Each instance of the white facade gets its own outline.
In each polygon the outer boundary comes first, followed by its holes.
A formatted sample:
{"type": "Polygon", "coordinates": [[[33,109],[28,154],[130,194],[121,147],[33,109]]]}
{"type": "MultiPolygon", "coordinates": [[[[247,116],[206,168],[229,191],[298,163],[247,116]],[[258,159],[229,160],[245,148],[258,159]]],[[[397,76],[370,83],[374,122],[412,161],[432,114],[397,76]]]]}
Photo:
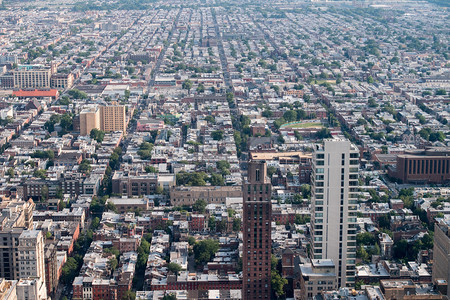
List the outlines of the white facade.
{"type": "Polygon", "coordinates": [[[17,299],[26,300],[47,300],[47,294],[45,282],[40,279],[42,278],[36,278],[32,279],[20,279],[17,285],[17,299]]]}
{"type": "Polygon", "coordinates": [[[312,188],[312,206],[313,210],[311,223],[312,229],[312,250],[314,259],[332,259],[336,267],[338,278],[338,283],[341,287],[354,285],[355,281],[356,237],[357,202],[359,155],[358,148],[345,139],[336,139],[325,140],[323,146],[318,145],[314,150],[313,157],[312,188]]]}
{"type": "Polygon", "coordinates": [[[42,233],[40,230],[26,230],[22,232],[19,238],[18,253],[19,251],[19,274],[20,278],[41,278],[45,286],[44,248],[44,241],[42,233]]]}

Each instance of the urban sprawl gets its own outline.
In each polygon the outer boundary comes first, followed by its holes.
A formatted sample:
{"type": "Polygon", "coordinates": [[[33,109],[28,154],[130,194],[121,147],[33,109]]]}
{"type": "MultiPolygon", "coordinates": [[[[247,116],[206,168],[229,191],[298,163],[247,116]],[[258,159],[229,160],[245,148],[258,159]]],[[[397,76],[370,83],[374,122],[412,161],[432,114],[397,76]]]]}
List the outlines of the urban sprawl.
{"type": "Polygon", "coordinates": [[[0,300],[172,300],[192,299],[257,300],[262,299],[433,300],[450,298],[450,19],[448,0],[279,0],[0,0],[0,300]]]}

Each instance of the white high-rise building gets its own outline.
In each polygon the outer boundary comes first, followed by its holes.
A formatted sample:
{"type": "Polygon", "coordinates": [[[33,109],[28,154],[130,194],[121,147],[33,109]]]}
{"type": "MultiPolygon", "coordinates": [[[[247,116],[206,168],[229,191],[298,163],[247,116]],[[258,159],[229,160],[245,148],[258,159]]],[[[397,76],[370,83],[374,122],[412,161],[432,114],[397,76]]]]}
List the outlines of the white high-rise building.
{"type": "Polygon", "coordinates": [[[41,230],[26,230],[22,232],[19,238],[18,250],[19,256],[19,275],[21,279],[26,278],[40,278],[45,285],[45,277],[44,254],[44,239],[41,230]]]}
{"type": "Polygon", "coordinates": [[[332,259],[335,265],[338,278],[338,284],[342,287],[355,285],[356,233],[357,203],[359,157],[359,152],[357,147],[344,138],[326,139],[322,145],[317,145],[314,150],[313,157],[312,186],[311,185],[313,211],[311,220],[312,232],[312,259],[332,259]]]}

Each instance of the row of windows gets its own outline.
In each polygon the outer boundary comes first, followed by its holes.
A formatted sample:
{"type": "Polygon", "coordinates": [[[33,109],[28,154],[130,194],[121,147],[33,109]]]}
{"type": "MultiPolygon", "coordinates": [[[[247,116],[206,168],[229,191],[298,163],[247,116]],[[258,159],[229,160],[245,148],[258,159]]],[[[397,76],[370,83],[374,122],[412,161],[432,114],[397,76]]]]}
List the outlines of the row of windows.
{"type": "Polygon", "coordinates": [[[404,172],[410,174],[449,174],[449,168],[450,160],[420,160],[409,160],[408,159],[409,163],[404,165],[404,172]],[[408,170],[406,169],[408,164],[408,170]]]}

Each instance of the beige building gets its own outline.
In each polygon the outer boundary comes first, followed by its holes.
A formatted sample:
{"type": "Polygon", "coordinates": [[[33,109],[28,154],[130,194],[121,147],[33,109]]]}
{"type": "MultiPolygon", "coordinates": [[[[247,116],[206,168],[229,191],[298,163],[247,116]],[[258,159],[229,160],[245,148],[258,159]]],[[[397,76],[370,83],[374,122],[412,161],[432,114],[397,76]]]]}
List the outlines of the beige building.
{"type": "Polygon", "coordinates": [[[301,300],[306,300],[313,299],[324,291],[329,291],[337,289],[338,283],[335,264],[332,259],[312,259],[311,263],[307,263],[300,265],[301,277],[300,275],[301,295],[301,300]]]}
{"type": "Polygon", "coordinates": [[[19,263],[20,270],[19,274],[20,278],[41,278],[45,285],[45,277],[44,254],[44,239],[41,230],[25,230],[19,237],[18,251],[20,264],[19,263]]]}
{"type": "Polygon", "coordinates": [[[122,196],[135,197],[141,197],[146,195],[150,195],[156,193],[157,186],[167,191],[176,185],[176,178],[174,174],[134,174],[122,171],[115,171],[111,181],[112,181],[112,192],[116,194],[121,194],[122,196]]]}
{"type": "Polygon", "coordinates": [[[126,132],[126,110],[125,105],[120,105],[116,102],[111,102],[110,104],[92,107],[84,108],[80,113],[80,135],[89,135],[92,129],[96,128],[106,132],[119,131],[126,132]]]}
{"type": "Polygon", "coordinates": [[[27,279],[20,279],[17,285],[17,299],[23,299],[44,300],[48,300],[47,295],[45,283],[41,278],[31,278],[27,279]]]}
{"type": "Polygon", "coordinates": [[[51,85],[53,88],[64,89],[69,89],[73,86],[74,78],[73,74],[69,73],[70,74],[53,74],[51,77],[51,85]]]}
{"type": "Polygon", "coordinates": [[[175,206],[189,205],[193,205],[197,200],[201,199],[205,200],[209,204],[226,204],[226,198],[243,198],[242,190],[241,186],[179,186],[173,188],[170,192],[170,196],[171,204],[175,206]]]}
{"type": "Polygon", "coordinates": [[[119,131],[126,132],[126,110],[124,105],[120,105],[116,102],[111,102],[111,104],[100,106],[100,110],[101,130],[106,131],[104,132],[119,131]]]}
{"type": "Polygon", "coordinates": [[[433,283],[440,287],[442,286],[447,288],[440,289],[441,293],[447,295],[447,297],[450,297],[450,232],[450,220],[441,219],[439,223],[435,224],[434,244],[433,253],[434,260],[432,273],[433,283]]]}
{"type": "Polygon", "coordinates": [[[98,106],[92,106],[84,109],[80,112],[80,135],[90,135],[91,130],[95,128],[100,129],[100,110],[98,106]]]}
{"type": "Polygon", "coordinates": [[[6,280],[2,278],[0,278],[0,299],[3,300],[17,300],[17,296],[16,291],[17,281],[15,280],[6,280]]]}
{"type": "Polygon", "coordinates": [[[14,88],[20,88],[18,89],[27,88],[51,88],[51,77],[53,73],[53,67],[41,65],[19,65],[19,67],[13,71],[14,83],[14,88]]]}
{"type": "MultiPolygon", "coordinates": [[[[32,201],[25,202],[21,201],[13,201],[8,203],[5,200],[0,207],[2,211],[2,215],[0,219],[0,239],[2,242],[0,245],[0,257],[9,258],[0,260],[0,278],[4,278],[10,280],[14,280],[21,277],[21,272],[26,270],[20,268],[24,265],[21,260],[21,256],[19,256],[19,245],[21,242],[21,237],[24,232],[28,232],[27,228],[31,228],[33,224],[33,209],[35,205],[32,201]]],[[[31,255],[26,255],[28,262],[31,255]]],[[[41,269],[38,270],[42,275],[41,269]]],[[[33,270],[29,270],[30,274],[33,270]]]]}
{"type": "Polygon", "coordinates": [[[415,284],[412,280],[408,279],[400,279],[396,280],[380,280],[380,288],[386,299],[393,300],[443,300],[447,298],[434,290],[431,284],[415,284]]]}
{"type": "Polygon", "coordinates": [[[129,211],[141,210],[142,211],[147,211],[149,208],[148,198],[129,198],[123,197],[121,198],[110,198],[108,199],[108,203],[112,203],[117,209],[119,213],[125,213],[129,211]]]}

